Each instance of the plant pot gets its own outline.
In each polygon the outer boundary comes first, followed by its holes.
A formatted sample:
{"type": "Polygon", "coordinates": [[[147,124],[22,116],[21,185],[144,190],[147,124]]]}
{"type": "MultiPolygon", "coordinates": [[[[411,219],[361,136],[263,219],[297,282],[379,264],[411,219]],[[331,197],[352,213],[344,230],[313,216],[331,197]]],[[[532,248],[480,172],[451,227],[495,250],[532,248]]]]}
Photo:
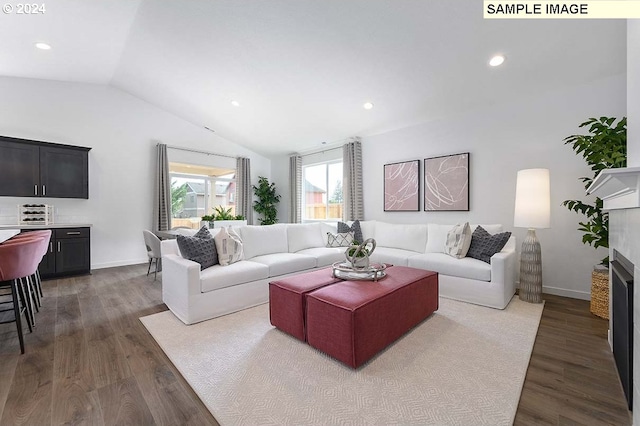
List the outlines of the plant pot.
{"type": "Polygon", "coordinates": [[[247,221],[245,220],[215,220],[210,228],[219,228],[228,227],[235,226],[233,227],[247,226],[247,221]]]}
{"type": "Polygon", "coordinates": [[[359,257],[354,259],[350,262],[351,264],[354,269],[368,269],[370,264],[369,259],[369,257],[359,257]]]}
{"type": "Polygon", "coordinates": [[[604,319],[609,319],[609,270],[606,268],[593,268],[592,277],[590,310],[595,315],[604,319]]]}

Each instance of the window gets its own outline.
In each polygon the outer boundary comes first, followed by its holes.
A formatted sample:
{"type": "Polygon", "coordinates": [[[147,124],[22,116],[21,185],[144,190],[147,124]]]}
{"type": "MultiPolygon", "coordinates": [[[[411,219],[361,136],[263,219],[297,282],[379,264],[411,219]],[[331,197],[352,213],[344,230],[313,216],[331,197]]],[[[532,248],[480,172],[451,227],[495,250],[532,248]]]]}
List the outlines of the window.
{"type": "Polygon", "coordinates": [[[169,168],[171,180],[172,226],[188,226],[194,228],[198,227],[202,216],[206,214],[214,214],[214,209],[219,206],[235,214],[235,169],[209,167],[179,163],[170,163],[169,168]]]}
{"type": "Polygon", "coordinates": [[[303,220],[340,220],[342,217],[343,201],[342,182],[342,161],[333,161],[313,165],[303,166],[303,198],[302,202],[303,208],[303,220]]]}

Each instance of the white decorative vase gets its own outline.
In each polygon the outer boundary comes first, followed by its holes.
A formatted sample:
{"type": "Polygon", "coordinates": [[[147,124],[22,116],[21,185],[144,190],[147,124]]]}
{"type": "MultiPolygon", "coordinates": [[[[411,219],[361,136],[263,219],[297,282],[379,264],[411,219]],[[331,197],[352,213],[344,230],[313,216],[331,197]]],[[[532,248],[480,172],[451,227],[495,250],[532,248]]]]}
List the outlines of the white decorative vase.
{"type": "Polygon", "coordinates": [[[370,239],[365,240],[362,244],[349,246],[345,252],[345,256],[347,261],[353,268],[358,270],[367,269],[370,267],[370,262],[369,258],[375,249],[376,243],[374,239],[370,238],[370,239]]]}

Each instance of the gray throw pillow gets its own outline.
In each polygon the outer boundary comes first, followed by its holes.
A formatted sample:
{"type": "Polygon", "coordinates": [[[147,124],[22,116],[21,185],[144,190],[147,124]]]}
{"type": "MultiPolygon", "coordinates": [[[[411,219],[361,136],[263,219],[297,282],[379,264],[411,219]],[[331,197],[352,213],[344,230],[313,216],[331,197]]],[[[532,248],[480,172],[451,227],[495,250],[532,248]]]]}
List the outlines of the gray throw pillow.
{"type": "Polygon", "coordinates": [[[456,225],[448,232],[445,247],[445,253],[458,259],[466,257],[472,240],[472,233],[468,222],[456,225]]]}
{"type": "Polygon", "coordinates": [[[492,235],[488,233],[485,229],[480,226],[478,226],[472,235],[471,244],[467,253],[467,257],[474,258],[489,263],[492,256],[502,250],[511,236],[511,232],[505,232],[492,235]]]}
{"type": "Polygon", "coordinates": [[[203,227],[200,231],[193,236],[188,236],[178,235],[177,240],[178,246],[183,257],[200,264],[202,270],[212,266],[218,263],[218,257],[215,242],[209,231],[203,227]]]}
{"type": "Polygon", "coordinates": [[[355,220],[351,226],[350,226],[343,222],[338,222],[337,227],[337,233],[343,233],[354,232],[354,242],[363,243],[363,237],[361,229],[359,220],[355,220]]]}

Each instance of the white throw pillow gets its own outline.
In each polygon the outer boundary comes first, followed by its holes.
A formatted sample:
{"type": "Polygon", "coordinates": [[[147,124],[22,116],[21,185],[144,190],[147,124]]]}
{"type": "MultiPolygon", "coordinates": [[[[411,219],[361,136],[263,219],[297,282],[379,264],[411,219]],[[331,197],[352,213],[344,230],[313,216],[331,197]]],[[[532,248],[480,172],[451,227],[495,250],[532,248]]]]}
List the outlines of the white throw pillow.
{"type": "Polygon", "coordinates": [[[352,245],[354,240],[354,232],[339,233],[335,234],[328,232],[327,235],[328,242],[326,247],[348,247],[352,245]]]}
{"type": "Polygon", "coordinates": [[[239,237],[232,228],[221,228],[219,232],[214,237],[216,247],[218,254],[219,265],[226,266],[239,261],[243,259],[243,246],[239,237]]]}
{"type": "Polygon", "coordinates": [[[445,253],[445,247],[448,233],[453,227],[453,225],[428,224],[427,240],[425,252],[430,253],[445,253]]]}
{"type": "Polygon", "coordinates": [[[448,233],[445,245],[445,253],[456,258],[464,258],[467,254],[471,243],[472,235],[471,229],[468,222],[455,225],[448,233]]]}

